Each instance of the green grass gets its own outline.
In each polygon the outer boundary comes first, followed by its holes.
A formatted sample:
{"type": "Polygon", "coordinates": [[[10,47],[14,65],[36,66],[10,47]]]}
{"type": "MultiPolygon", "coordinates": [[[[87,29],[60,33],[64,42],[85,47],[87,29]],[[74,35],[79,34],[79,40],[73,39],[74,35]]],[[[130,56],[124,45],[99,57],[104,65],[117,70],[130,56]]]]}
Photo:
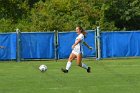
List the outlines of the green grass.
{"type": "Polygon", "coordinates": [[[58,62],[52,61],[34,61],[18,62],[20,63],[14,62],[10,62],[0,61],[0,93],[139,93],[140,91],[140,59],[115,59],[103,60],[97,61],[93,59],[84,59],[83,62],[92,67],[92,72],[87,74],[86,70],[83,69],[77,66],[76,65],[75,61],[74,61],[70,70],[68,74],[65,74],[60,71],[61,67],[65,67],[66,61],[67,60],[58,60],[58,62]],[[46,73],[41,73],[38,69],[39,65],[42,65],[40,64],[44,64],[48,66],[48,71],[44,72],[46,73]]]}

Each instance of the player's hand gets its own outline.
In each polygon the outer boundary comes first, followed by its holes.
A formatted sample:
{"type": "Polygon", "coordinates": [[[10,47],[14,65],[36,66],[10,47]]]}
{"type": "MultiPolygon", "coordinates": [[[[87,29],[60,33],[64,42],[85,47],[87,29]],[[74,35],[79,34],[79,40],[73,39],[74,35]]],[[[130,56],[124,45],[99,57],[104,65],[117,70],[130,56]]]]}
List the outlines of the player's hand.
{"type": "Polygon", "coordinates": [[[74,49],[75,45],[72,45],[72,49],[74,49]]]}
{"type": "Polygon", "coordinates": [[[93,50],[93,48],[91,47],[88,48],[91,50],[93,50]]]}

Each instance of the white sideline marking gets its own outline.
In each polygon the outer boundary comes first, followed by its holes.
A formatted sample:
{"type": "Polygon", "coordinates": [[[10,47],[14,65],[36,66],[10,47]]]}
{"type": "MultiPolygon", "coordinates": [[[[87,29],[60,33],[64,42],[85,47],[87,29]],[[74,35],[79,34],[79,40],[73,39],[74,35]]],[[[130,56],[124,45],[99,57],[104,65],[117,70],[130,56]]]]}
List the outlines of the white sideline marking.
{"type": "MultiPolygon", "coordinates": [[[[81,93],[83,91],[79,89],[82,87],[55,87],[53,88],[48,88],[46,89],[55,90],[64,89],[68,89],[72,88],[73,89],[74,88],[78,89],[78,93],[81,93]]],[[[100,85],[103,86],[110,86],[119,87],[123,87],[134,86],[132,85],[122,85],[118,84],[112,85],[113,84],[109,85],[100,85]]],[[[88,86],[89,88],[93,87],[91,88],[95,87],[94,88],[98,86],[88,86]]]]}

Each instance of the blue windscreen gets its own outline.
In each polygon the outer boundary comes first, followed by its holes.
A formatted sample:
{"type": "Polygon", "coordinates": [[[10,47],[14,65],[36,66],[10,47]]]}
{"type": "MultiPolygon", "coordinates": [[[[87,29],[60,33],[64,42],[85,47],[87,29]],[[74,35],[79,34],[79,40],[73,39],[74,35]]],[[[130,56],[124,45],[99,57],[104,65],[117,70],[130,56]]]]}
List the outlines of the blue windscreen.
{"type": "Polygon", "coordinates": [[[105,32],[101,33],[101,53],[103,58],[116,57],[127,57],[136,56],[140,56],[140,32],[136,31],[138,32],[105,32]]]}
{"type": "MultiPolygon", "coordinates": [[[[58,45],[59,43],[58,50],[58,54],[60,59],[63,58],[68,58],[72,50],[72,48],[71,48],[75,41],[76,36],[77,38],[77,33],[75,32],[62,32],[64,33],[59,33],[58,36],[58,45]]],[[[94,50],[90,50],[86,47],[84,45],[84,55],[82,56],[87,57],[89,57],[93,56],[91,57],[95,56],[95,32],[93,31],[87,31],[88,33],[86,39],[85,37],[85,42],[89,43],[87,44],[91,46],[92,46],[94,50]]]]}
{"type": "Polygon", "coordinates": [[[0,46],[1,46],[4,48],[0,48],[0,60],[9,60],[16,59],[16,33],[8,33],[4,34],[0,34],[0,46]]]}
{"type": "Polygon", "coordinates": [[[22,33],[21,36],[21,58],[28,59],[34,59],[32,58],[39,59],[51,59],[55,58],[54,53],[55,55],[54,50],[54,33],[22,33]]]}

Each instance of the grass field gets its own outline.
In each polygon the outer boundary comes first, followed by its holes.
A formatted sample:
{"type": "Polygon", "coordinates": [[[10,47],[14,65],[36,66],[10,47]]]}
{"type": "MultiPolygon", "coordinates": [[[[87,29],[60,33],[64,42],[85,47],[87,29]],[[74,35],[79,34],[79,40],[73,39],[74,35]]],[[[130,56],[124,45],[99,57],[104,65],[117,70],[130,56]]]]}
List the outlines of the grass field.
{"type": "Polygon", "coordinates": [[[60,71],[61,67],[65,67],[66,61],[67,60],[58,60],[58,62],[52,61],[33,61],[13,62],[9,61],[9,62],[4,61],[0,61],[0,93],[140,93],[140,59],[115,59],[103,60],[97,61],[93,59],[84,59],[84,63],[92,67],[92,72],[87,74],[86,70],[83,69],[77,66],[76,65],[75,60],[73,63],[69,73],[65,74],[60,71]],[[40,64],[44,64],[48,66],[48,71],[44,72],[46,73],[41,73],[38,69],[39,65],[42,65],[40,64]]]}

